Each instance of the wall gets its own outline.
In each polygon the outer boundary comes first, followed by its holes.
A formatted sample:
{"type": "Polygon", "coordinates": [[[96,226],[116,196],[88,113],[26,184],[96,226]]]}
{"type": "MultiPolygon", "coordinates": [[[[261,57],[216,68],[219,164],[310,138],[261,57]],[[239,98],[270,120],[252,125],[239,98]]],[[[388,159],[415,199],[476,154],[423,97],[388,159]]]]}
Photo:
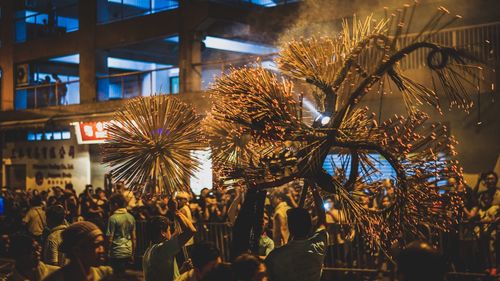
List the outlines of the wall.
{"type": "Polygon", "coordinates": [[[90,181],[90,161],[88,145],[78,145],[74,136],[71,140],[57,141],[40,141],[11,143],[7,143],[4,151],[3,168],[5,171],[5,165],[17,164],[20,165],[26,165],[26,189],[33,189],[44,190],[56,185],[62,187],[67,183],[72,182],[77,192],[81,192],[90,181]]]}

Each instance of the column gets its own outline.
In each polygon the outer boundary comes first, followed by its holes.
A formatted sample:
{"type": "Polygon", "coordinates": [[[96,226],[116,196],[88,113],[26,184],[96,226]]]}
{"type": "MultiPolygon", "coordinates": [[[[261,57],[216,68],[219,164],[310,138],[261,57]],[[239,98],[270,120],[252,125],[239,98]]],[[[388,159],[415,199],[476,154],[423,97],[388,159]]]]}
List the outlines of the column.
{"type": "Polygon", "coordinates": [[[0,56],[0,68],[1,72],[0,85],[0,94],[1,98],[0,105],[0,110],[4,111],[14,109],[15,86],[16,74],[13,56],[14,50],[14,4],[13,0],[9,0],[7,1],[3,1],[2,10],[2,17],[0,23],[0,37],[1,41],[0,56]]]}
{"type": "Polygon", "coordinates": [[[195,65],[201,63],[201,53],[202,33],[196,31],[193,25],[193,21],[189,14],[190,12],[189,1],[180,1],[180,13],[181,27],[179,33],[179,75],[180,93],[192,93],[201,91],[201,83],[202,67],[199,65],[195,65]]]}
{"type": "Polygon", "coordinates": [[[78,10],[79,16],[79,49],[80,61],[79,65],[80,87],[80,104],[95,102],[97,97],[96,91],[97,87],[96,82],[96,77],[97,61],[95,47],[95,41],[96,23],[97,17],[96,0],[79,0],[78,4],[79,4],[78,10]]]}

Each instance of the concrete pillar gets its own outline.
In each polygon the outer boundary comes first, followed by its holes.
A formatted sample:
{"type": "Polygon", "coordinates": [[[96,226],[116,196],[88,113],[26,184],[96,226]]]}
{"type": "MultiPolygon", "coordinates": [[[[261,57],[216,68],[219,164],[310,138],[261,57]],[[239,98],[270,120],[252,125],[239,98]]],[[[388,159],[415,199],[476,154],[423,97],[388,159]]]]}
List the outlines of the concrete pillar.
{"type": "Polygon", "coordinates": [[[192,18],[189,15],[189,2],[180,1],[180,18],[181,22],[179,34],[179,69],[180,93],[192,93],[201,91],[202,71],[202,67],[196,64],[201,63],[201,48],[202,38],[201,33],[196,31],[190,23],[192,18]]]}
{"type": "Polygon", "coordinates": [[[0,67],[1,73],[0,84],[0,94],[1,98],[0,105],[0,110],[10,110],[14,109],[15,84],[16,76],[15,67],[13,58],[14,44],[14,0],[3,1],[0,25],[0,37],[1,41],[0,56],[0,67]]]}
{"type": "Polygon", "coordinates": [[[96,91],[97,87],[96,82],[96,70],[97,68],[95,46],[95,38],[97,14],[97,5],[96,0],[78,0],[79,28],[79,46],[80,62],[79,66],[80,86],[80,102],[81,104],[94,102],[97,98],[96,91]]]}

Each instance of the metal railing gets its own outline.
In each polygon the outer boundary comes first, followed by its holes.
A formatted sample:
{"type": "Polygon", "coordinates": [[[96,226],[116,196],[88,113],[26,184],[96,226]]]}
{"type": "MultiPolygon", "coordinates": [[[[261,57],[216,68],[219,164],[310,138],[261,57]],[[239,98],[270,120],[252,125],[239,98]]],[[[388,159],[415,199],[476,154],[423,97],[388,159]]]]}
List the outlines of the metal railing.
{"type": "Polygon", "coordinates": [[[23,42],[34,39],[39,38],[55,36],[79,30],[78,9],[78,4],[72,4],[66,6],[55,8],[42,12],[34,12],[26,10],[17,11],[16,13],[20,15],[15,17],[15,42],[23,42]]]}
{"type": "Polygon", "coordinates": [[[97,18],[98,24],[104,24],[119,21],[130,18],[152,14],[167,10],[175,9],[179,7],[179,0],[114,0],[112,1],[101,1],[103,2],[98,4],[100,5],[97,10],[98,13],[97,18]]]}
{"type": "Polygon", "coordinates": [[[302,0],[197,0],[201,2],[203,1],[206,2],[215,2],[227,4],[244,4],[261,6],[266,7],[272,7],[280,5],[286,5],[288,4],[300,2],[302,0]]]}
{"type": "MultiPolygon", "coordinates": [[[[493,23],[444,29],[437,33],[429,36],[428,40],[437,44],[465,50],[481,61],[489,63],[500,60],[500,22],[493,23]]],[[[426,67],[428,50],[424,49],[419,49],[407,55],[405,59],[400,62],[403,69],[414,69],[426,67]]],[[[405,45],[413,40],[413,36],[408,37],[400,40],[400,44],[405,45]]],[[[425,34],[421,37],[426,37],[425,34]]]]}
{"type": "Polygon", "coordinates": [[[141,96],[148,96],[157,93],[176,93],[178,88],[178,82],[173,81],[172,78],[178,77],[178,74],[174,74],[177,68],[175,67],[167,67],[165,68],[158,68],[153,70],[129,72],[124,73],[97,77],[97,100],[101,101],[119,99],[126,99],[141,96]]]}
{"type": "MultiPolygon", "coordinates": [[[[499,242],[497,236],[491,233],[498,231],[499,224],[470,223],[461,225],[456,234],[432,232],[427,240],[438,247],[450,265],[451,269],[447,280],[465,280],[460,278],[474,277],[478,280],[487,280],[492,277],[484,273],[484,269],[495,266],[496,248],[499,242]],[[468,254],[468,250],[476,253],[468,254]]],[[[329,237],[324,264],[324,276],[329,277],[323,280],[339,280],[348,275],[353,278],[349,280],[364,280],[368,277],[372,280],[377,280],[383,278],[394,280],[396,265],[381,252],[374,253],[370,251],[361,235],[355,231],[351,225],[329,224],[327,229],[329,237]]],[[[220,251],[224,261],[230,261],[230,244],[232,240],[232,229],[228,223],[198,223],[198,231],[195,237],[195,243],[202,241],[208,241],[214,243],[220,251]]],[[[147,233],[140,233],[143,227],[138,226],[138,254],[141,255],[142,245],[148,245],[150,241],[140,242],[141,237],[146,237],[147,233]]]]}
{"type": "Polygon", "coordinates": [[[57,83],[52,83],[17,87],[15,92],[15,109],[31,109],[54,106],[73,104],[79,104],[79,80],[72,81],[57,83]]]}

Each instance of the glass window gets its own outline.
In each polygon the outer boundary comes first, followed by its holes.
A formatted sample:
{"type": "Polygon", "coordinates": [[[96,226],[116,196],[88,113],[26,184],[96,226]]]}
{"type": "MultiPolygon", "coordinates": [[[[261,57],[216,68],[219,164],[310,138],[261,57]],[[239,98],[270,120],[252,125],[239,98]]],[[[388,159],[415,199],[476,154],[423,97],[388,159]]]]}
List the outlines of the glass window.
{"type": "Polygon", "coordinates": [[[179,82],[179,76],[169,77],[170,91],[168,91],[172,94],[176,94],[179,93],[180,89],[179,82]]]}
{"type": "Polygon", "coordinates": [[[55,132],[53,132],[53,140],[61,140],[62,138],[62,133],[59,131],[55,132]]]}
{"type": "Polygon", "coordinates": [[[35,141],[35,134],[32,132],[28,132],[27,136],[27,140],[30,141],[35,141]]]}
{"type": "Polygon", "coordinates": [[[65,139],[70,139],[71,137],[70,131],[63,131],[62,134],[62,139],[67,140],[65,139]]]}

